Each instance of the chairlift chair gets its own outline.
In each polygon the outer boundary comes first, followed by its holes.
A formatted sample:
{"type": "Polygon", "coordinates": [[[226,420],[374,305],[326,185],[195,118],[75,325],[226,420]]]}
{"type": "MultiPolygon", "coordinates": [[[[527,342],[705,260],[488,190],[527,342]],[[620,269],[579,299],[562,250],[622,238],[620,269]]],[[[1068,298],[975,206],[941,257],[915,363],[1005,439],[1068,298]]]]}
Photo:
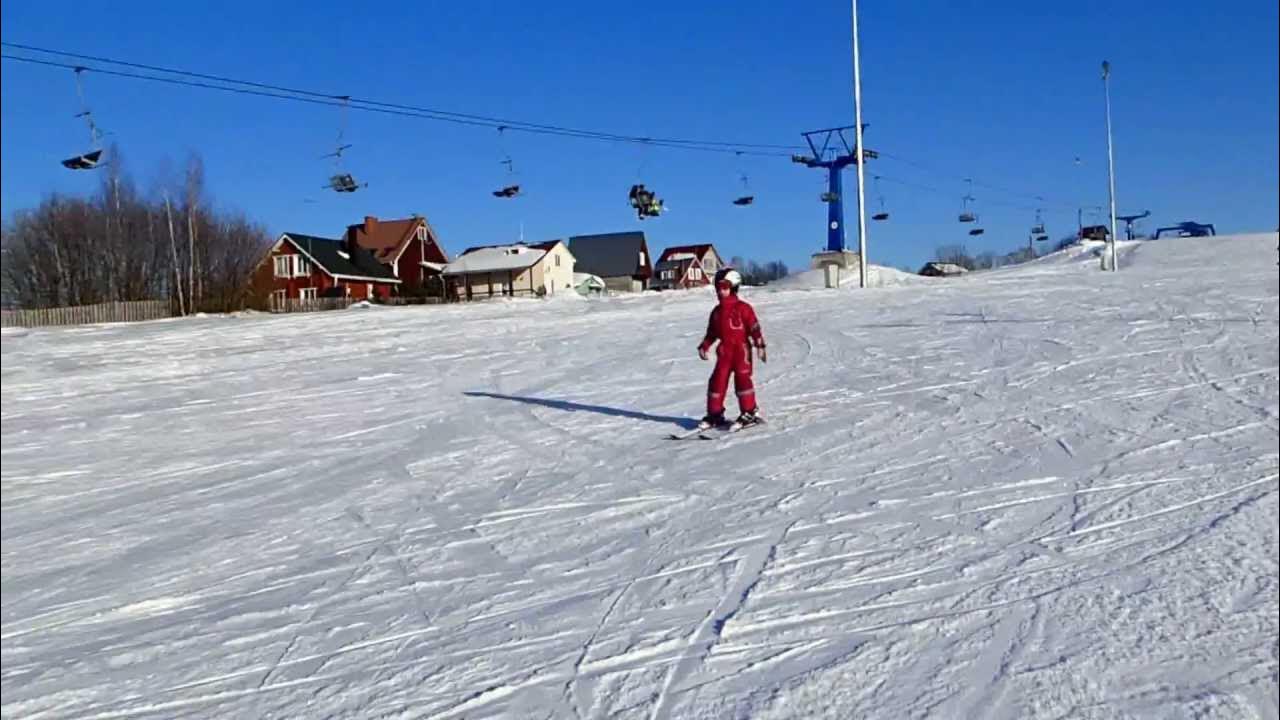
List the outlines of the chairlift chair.
{"type": "MultiPolygon", "coordinates": [[[[969,203],[975,199],[970,192],[967,192],[962,198],[962,209],[958,216],[959,223],[967,223],[976,222],[977,218],[976,214],[969,209],[969,203]]],[[[965,179],[971,189],[972,186],[972,179],[965,179]]]]}
{"type": "MultiPolygon", "coordinates": [[[[879,210],[872,215],[872,221],[884,221],[889,219],[890,215],[886,209],[884,196],[881,191],[878,195],[879,210]]],[[[880,185],[880,176],[876,175],[872,179],[878,189],[880,185]]]]}
{"type": "MultiPolygon", "coordinates": [[[[748,206],[754,203],[754,195],[751,191],[749,177],[739,168],[739,178],[742,184],[743,188],[742,194],[732,201],[734,206],[748,206]]],[[[741,162],[741,151],[737,151],[737,156],[741,162]]]]}
{"type": "Polygon", "coordinates": [[[102,134],[94,121],[83,92],[82,75],[87,69],[83,67],[74,68],[76,88],[81,107],[81,112],[77,113],[75,117],[84,119],[89,133],[90,143],[90,150],[60,161],[65,168],[75,170],[90,170],[98,168],[102,163],[102,134]]]}
{"type": "Polygon", "coordinates": [[[658,217],[664,209],[662,200],[658,198],[654,192],[645,188],[644,184],[633,184],[629,192],[629,203],[636,211],[638,220],[643,220],[648,217],[658,217]]]}
{"type": "Polygon", "coordinates": [[[334,158],[334,172],[330,177],[327,185],[322,186],[340,193],[352,193],[363,187],[367,187],[367,183],[363,184],[357,182],[351,173],[345,171],[343,167],[343,152],[353,146],[343,143],[347,122],[347,111],[350,101],[350,97],[342,97],[340,125],[336,140],[334,151],[323,156],[334,158]]]}
{"type": "MultiPolygon", "coordinates": [[[[1030,231],[1033,236],[1047,235],[1042,216],[1042,209],[1037,208],[1035,212],[1035,221],[1030,231]]],[[[1037,199],[1041,199],[1037,195],[1037,199]]]]}
{"type": "Polygon", "coordinates": [[[326,187],[340,193],[352,193],[362,187],[368,186],[358,184],[351,174],[347,173],[340,173],[331,176],[326,187]]]}
{"type": "Polygon", "coordinates": [[[90,170],[95,169],[99,166],[103,150],[99,149],[66,159],[62,160],[61,163],[64,167],[74,170],[90,170]]]}
{"type": "MultiPolygon", "coordinates": [[[[492,196],[505,199],[518,197],[522,194],[520,184],[512,181],[516,179],[516,173],[514,169],[514,162],[509,154],[503,151],[504,159],[499,164],[505,165],[507,169],[507,183],[501,189],[493,191],[492,196]]],[[[498,127],[498,130],[500,147],[505,148],[504,136],[505,126],[498,127]]]]}

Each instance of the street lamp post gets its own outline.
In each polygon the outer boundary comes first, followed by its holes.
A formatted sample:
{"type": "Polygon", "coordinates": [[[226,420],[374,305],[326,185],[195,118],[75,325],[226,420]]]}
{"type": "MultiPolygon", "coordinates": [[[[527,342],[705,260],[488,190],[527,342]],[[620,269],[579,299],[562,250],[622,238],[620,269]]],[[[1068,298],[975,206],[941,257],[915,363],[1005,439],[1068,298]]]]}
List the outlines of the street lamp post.
{"type": "Polygon", "coordinates": [[[865,216],[864,167],[866,158],[863,148],[863,129],[861,105],[860,61],[859,50],[857,0],[851,0],[852,12],[852,35],[854,82],[855,124],[857,180],[858,196],[860,287],[865,289],[867,285],[867,250],[866,246],[867,232],[865,216]]]}
{"type": "Polygon", "coordinates": [[[1109,87],[1110,63],[1104,60],[1102,64],[1102,73],[1106,110],[1106,122],[1109,176],[1110,218],[1110,237],[1108,249],[1110,271],[1117,271],[1116,240],[1117,225],[1116,210],[1114,161],[1112,138],[1109,87]]]}

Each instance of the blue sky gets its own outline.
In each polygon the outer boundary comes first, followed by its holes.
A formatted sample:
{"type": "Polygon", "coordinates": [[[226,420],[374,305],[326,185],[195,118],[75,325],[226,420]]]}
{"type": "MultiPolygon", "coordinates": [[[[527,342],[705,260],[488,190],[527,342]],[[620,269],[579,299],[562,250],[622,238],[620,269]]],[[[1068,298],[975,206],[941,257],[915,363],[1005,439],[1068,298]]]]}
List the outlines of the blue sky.
{"type": "MultiPolygon", "coordinates": [[[[1023,244],[1040,195],[1055,239],[1075,228],[1075,207],[1106,204],[1106,157],[1100,62],[1110,58],[1120,212],[1151,209],[1156,225],[1191,219],[1215,223],[1220,232],[1274,230],[1280,217],[1278,11],[1275,0],[1210,3],[864,2],[861,6],[865,143],[887,155],[869,166],[893,218],[870,228],[869,255],[878,264],[918,266],[938,245],[963,242],[972,250],[1011,250],[1023,244]],[[955,219],[968,176],[986,235],[974,240],[955,219]]],[[[626,134],[765,143],[801,143],[800,131],[853,123],[848,2],[452,3],[95,3],[7,0],[0,9],[3,40],[381,100],[626,134]]],[[[427,215],[449,250],[525,237],[538,240],[584,233],[644,229],[652,247],[711,241],[729,254],[801,265],[825,243],[824,177],[782,158],[758,158],[522,134],[362,113],[349,115],[347,168],[371,185],[350,196],[321,190],[340,117],[334,109],[89,74],[85,86],[96,117],[124,152],[129,171],[142,189],[156,189],[192,150],[203,154],[211,194],[222,207],[240,209],[272,230],[334,235],[363,216],[427,215]],[[671,209],[664,217],[639,223],[626,203],[627,188],[638,180],[657,190],[671,209]],[[488,193],[507,182],[503,154],[510,154],[526,197],[502,202],[488,193]],[[756,205],[735,208],[740,171],[748,176],[756,205]]],[[[89,192],[98,179],[57,165],[84,142],[71,71],[4,61],[0,93],[0,208],[6,218],[50,192],[89,192]]]]}

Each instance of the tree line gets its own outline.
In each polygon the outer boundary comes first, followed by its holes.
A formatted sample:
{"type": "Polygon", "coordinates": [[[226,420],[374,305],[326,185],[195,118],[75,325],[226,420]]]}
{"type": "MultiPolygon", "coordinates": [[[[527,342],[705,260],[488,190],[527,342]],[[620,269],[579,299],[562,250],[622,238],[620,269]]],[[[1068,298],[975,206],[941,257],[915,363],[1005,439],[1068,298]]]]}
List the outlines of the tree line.
{"type": "Polygon", "coordinates": [[[111,149],[112,164],[105,167],[98,189],[86,197],[50,193],[35,208],[17,211],[0,229],[0,292],[7,307],[40,308],[84,305],[116,301],[168,299],[178,313],[235,311],[250,303],[250,274],[271,243],[266,228],[238,213],[217,209],[206,191],[203,164],[198,154],[188,157],[181,180],[168,182],[148,196],[139,191],[125,171],[116,148],[111,149]]]}
{"type": "Polygon", "coordinates": [[[743,278],[744,285],[763,285],[786,277],[789,273],[787,266],[781,261],[772,261],[761,263],[738,256],[733,256],[730,261],[730,265],[739,271],[743,278]]]}
{"type": "MultiPolygon", "coordinates": [[[[934,261],[958,265],[968,270],[978,270],[989,269],[1027,262],[1041,256],[1034,247],[1022,247],[1006,253],[998,253],[990,250],[972,254],[964,244],[941,245],[935,249],[934,261]]],[[[1076,234],[1063,237],[1053,245],[1053,250],[1061,250],[1077,242],[1076,234]]]]}

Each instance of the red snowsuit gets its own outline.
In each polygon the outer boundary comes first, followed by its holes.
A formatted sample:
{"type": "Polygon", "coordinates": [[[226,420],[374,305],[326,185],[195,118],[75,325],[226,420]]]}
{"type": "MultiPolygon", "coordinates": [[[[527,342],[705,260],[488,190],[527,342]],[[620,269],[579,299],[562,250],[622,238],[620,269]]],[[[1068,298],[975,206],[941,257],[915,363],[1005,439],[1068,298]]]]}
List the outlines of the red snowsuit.
{"type": "Polygon", "coordinates": [[[751,412],[757,407],[752,377],[753,362],[752,346],[763,350],[765,343],[757,317],[752,306],[735,295],[730,294],[721,298],[711,313],[706,334],[699,347],[700,354],[705,354],[717,340],[716,363],[708,384],[707,411],[711,416],[724,413],[724,398],[730,375],[733,375],[740,412],[751,412]]]}

